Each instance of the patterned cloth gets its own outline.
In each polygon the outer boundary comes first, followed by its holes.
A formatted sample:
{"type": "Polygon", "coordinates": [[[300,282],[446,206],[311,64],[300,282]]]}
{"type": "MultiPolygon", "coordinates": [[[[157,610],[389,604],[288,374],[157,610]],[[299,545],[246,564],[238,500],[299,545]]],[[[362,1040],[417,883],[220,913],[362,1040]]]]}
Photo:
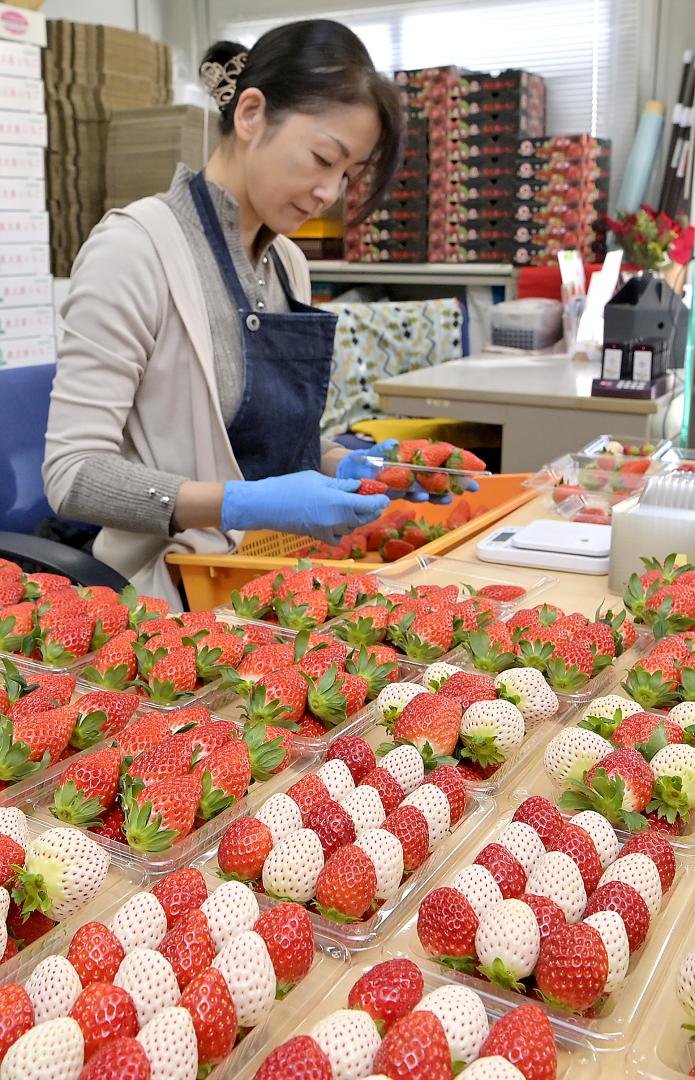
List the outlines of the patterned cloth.
{"type": "Polygon", "coordinates": [[[325,437],[345,432],[357,421],[380,416],[374,384],[378,380],[398,375],[417,368],[433,366],[468,354],[468,327],[466,309],[456,297],[421,301],[357,303],[327,303],[319,306],[339,315],[334,349],[333,368],[321,430],[325,437]]]}

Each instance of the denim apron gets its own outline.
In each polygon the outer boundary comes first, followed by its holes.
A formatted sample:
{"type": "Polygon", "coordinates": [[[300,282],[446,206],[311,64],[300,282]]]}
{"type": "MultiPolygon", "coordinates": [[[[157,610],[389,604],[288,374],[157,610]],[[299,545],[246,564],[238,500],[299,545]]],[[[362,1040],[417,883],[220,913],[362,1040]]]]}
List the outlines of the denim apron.
{"type": "Polygon", "coordinates": [[[244,388],[241,403],[227,430],[234,454],[245,479],[254,480],[309,469],[321,471],[320,422],[325,407],[330,375],[337,316],[301,303],[294,298],[283,263],[271,246],[270,253],[289,303],[290,313],[271,313],[252,309],[241,285],[202,171],[190,181],[191,194],[207,239],[231,298],[239,313],[244,371],[244,388]]]}

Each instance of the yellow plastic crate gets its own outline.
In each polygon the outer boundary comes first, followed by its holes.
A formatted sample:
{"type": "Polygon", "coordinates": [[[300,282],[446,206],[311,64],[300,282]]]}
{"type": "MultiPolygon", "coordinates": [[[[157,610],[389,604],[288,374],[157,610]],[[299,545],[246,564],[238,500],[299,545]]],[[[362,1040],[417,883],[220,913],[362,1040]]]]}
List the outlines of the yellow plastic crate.
{"type": "MultiPolygon", "coordinates": [[[[192,610],[206,610],[226,602],[232,590],[240,588],[244,583],[265,572],[295,566],[297,559],[288,555],[309,542],[310,538],[267,530],[247,533],[242,544],[234,554],[196,555],[172,553],[167,556],[167,563],[179,567],[189,606],[192,610]]],[[[418,554],[441,555],[460,545],[535,497],[536,493],[522,484],[529,474],[506,474],[481,478],[480,491],[463,496],[473,509],[486,506],[486,512],[417,550],[418,554]]],[[[451,505],[440,505],[428,503],[416,504],[396,499],[390,508],[411,512],[414,518],[422,517],[432,524],[445,521],[456,503],[456,497],[451,505]]],[[[360,560],[334,560],[329,563],[346,573],[370,572],[384,565],[378,552],[367,552],[367,558],[360,560]]]]}

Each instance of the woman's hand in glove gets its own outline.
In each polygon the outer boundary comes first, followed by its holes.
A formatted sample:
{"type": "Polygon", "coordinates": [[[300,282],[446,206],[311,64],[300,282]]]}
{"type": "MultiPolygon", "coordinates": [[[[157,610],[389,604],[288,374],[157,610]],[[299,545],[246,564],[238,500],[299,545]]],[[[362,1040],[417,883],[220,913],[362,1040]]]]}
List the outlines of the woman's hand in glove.
{"type": "Polygon", "coordinates": [[[222,527],[225,531],[269,529],[300,535],[307,534],[328,543],[337,543],[341,536],[376,519],[390,505],[386,495],[355,495],[359,485],[359,478],[328,477],[313,471],[304,471],[255,481],[230,481],[225,484],[222,511],[222,527]]]}
{"type": "MultiPolygon", "coordinates": [[[[375,478],[382,467],[370,463],[369,458],[383,458],[399,444],[397,439],[388,439],[366,449],[354,450],[341,459],[336,470],[337,478],[375,478]]],[[[415,483],[407,490],[391,488],[388,493],[391,499],[405,498],[410,501],[418,502],[451,503],[451,495],[447,493],[440,495],[430,494],[415,483]]],[[[479,490],[479,484],[470,477],[458,477],[460,487],[471,492],[479,490]]],[[[394,462],[395,467],[400,463],[394,462]]]]}

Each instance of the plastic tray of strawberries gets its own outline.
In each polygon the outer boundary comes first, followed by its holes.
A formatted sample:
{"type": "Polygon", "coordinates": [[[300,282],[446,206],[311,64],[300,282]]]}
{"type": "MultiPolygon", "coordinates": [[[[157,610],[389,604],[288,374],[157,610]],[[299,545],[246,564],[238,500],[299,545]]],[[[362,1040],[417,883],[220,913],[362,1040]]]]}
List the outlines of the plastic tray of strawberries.
{"type": "MultiPolygon", "coordinates": [[[[460,845],[473,832],[477,831],[494,810],[492,800],[472,792],[467,792],[465,807],[460,817],[431,849],[419,867],[410,873],[405,873],[394,895],[389,900],[373,901],[374,911],[370,914],[370,909],[361,917],[343,922],[326,918],[308,901],[308,908],[318,939],[336,940],[351,952],[373,947],[388,934],[395,919],[405,906],[415,902],[427,886],[428,882],[444,867],[460,845]]],[[[217,849],[198,860],[197,864],[211,874],[220,872],[217,849]]],[[[260,813],[266,800],[265,793],[259,792],[247,800],[246,814],[251,817],[260,813]]],[[[273,907],[282,902],[264,894],[259,880],[259,902],[263,908],[273,907]]],[[[289,775],[285,784],[277,787],[273,793],[288,793],[294,781],[289,775]]],[[[353,783],[348,795],[360,788],[353,783]]],[[[311,772],[318,772],[321,779],[319,766],[315,765],[311,772]]],[[[427,775],[423,774],[422,784],[427,784],[427,775]]]]}
{"type": "Polygon", "coordinates": [[[537,492],[548,495],[547,505],[553,506],[561,503],[564,499],[580,495],[604,495],[609,504],[618,502],[641,490],[649,477],[665,471],[668,467],[664,460],[635,457],[626,459],[622,462],[609,456],[604,459],[584,453],[570,453],[553,460],[523,483],[537,492]]]}
{"type": "MultiPolygon", "coordinates": [[[[628,661],[621,670],[619,682],[615,684],[617,693],[622,693],[642,706],[645,710],[665,715],[675,706],[695,700],[695,629],[682,635],[673,635],[656,641],[651,635],[639,637],[636,651],[626,655],[628,661]]],[[[689,713],[685,704],[679,713],[689,713]]],[[[687,722],[693,722],[688,715],[687,722]]],[[[695,719],[695,707],[692,714],[695,719]]]]}
{"type": "MultiPolygon", "coordinates": [[[[627,975],[622,985],[611,993],[604,995],[592,1009],[579,1013],[544,1004],[556,1031],[583,1038],[598,1051],[621,1051],[628,1046],[638,1030],[653,990],[653,983],[663,961],[663,956],[670,943],[680,938],[692,917],[692,905],[695,898],[695,880],[676,855],[676,873],[670,889],[664,894],[659,912],[651,917],[647,936],[643,944],[631,954],[627,975]]],[[[450,887],[457,873],[474,862],[476,855],[488,844],[495,842],[513,818],[511,810],[498,817],[487,833],[476,832],[459,850],[457,859],[449,861],[446,874],[439,876],[435,887],[450,887]]],[[[439,966],[426,952],[418,937],[418,910],[409,913],[390,938],[384,950],[388,955],[411,955],[419,964],[426,961],[439,966]]],[[[518,1005],[525,1000],[537,1000],[534,996],[492,985],[485,978],[454,971],[446,964],[442,968],[446,978],[464,983],[480,993],[489,992],[497,999],[518,1005]]],[[[525,792],[515,792],[513,798],[514,805],[528,797],[525,792]]],[[[529,785],[533,795],[538,794],[535,785],[529,785]]]]}
{"type": "Polygon", "coordinates": [[[471,596],[480,595],[493,600],[500,614],[536,603],[539,595],[557,584],[559,579],[553,576],[506,567],[497,571],[478,563],[446,556],[436,556],[417,554],[372,572],[387,593],[407,591],[417,586],[445,586],[455,585],[459,587],[458,599],[464,600],[471,596]]]}
{"type": "MultiPolygon", "coordinates": [[[[318,1006],[327,985],[332,985],[349,964],[349,954],[337,942],[326,940],[320,943],[315,941],[315,952],[310,970],[284,997],[274,1000],[266,1016],[256,1027],[249,1027],[247,1035],[237,1040],[233,1048],[221,1062],[205,1074],[216,1080],[237,1075],[243,1057],[246,1040],[251,1037],[259,1048],[268,1042],[274,1026],[283,1022],[285,1013],[295,1017],[298,1009],[306,1013],[318,1006]]],[[[41,962],[54,955],[67,956],[70,944],[76,932],[87,923],[96,922],[109,926],[119,910],[146,888],[131,868],[125,868],[123,876],[104,889],[88,907],[63,922],[13,959],[0,967],[0,986],[10,983],[26,984],[34,971],[41,962]]],[[[223,883],[219,878],[195,870],[207,896],[211,897],[223,883]]],[[[184,904],[180,890],[176,901],[184,904]]],[[[192,903],[186,910],[199,907],[198,903],[192,903]]],[[[131,923],[131,933],[138,933],[131,923]]],[[[127,956],[132,949],[126,949],[127,956]]],[[[144,947],[156,947],[151,944],[144,947]]]]}
{"type": "MultiPolygon", "coordinates": [[[[145,851],[137,850],[103,832],[86,831],[108,850],[112,856],[138,868],[150,878],[160,876],[193,861],[202,853],[212,849],[227,826],[237,817],[248,814],[259,798],[263,800],[275,790],[296,781],[315,764],[316,757],[295,755],[287,767],[261,782],[253,780],[246,796],[201,825],[192,829],[183,839],[176,841],[160,851],[154,850],[145,851]]],[[[57,789],[61,786],[67,767],[78,765],[95,750],[91,748],[56,765],[5,794],[1,801],[7,804],[21,807],[31,819],[45,826],[56,821],[51,811],[57,789]]],[[[187,710],[182,708],[180,720],[184,724],[187,710]]],[[[210,720],[220,719],[210,713],[210,720]]],[[[168,714],[173,722],[175,714],[168,714]]]]}
{"type": "Polygon", "coordinates": [[[668,439],[654,440],[648,437],[630,436],[603,434],[595,438],[579,449],[579,454],[597,457],[610,457],[620,462],[642,458],[653,460],[661,459],[672,450],[672,441],[668,439]]]}
{"type": "MultiPolygon", "coordinates": [[[[389,951],[384,950],[369,959],[357,960],[346,970],[338,971],[335,982],[326,986],[323,999],[310,1010],[303,1007],[292,1015],[292,1010],[278,1011],[266,1034],[266,1041],[262,1040],[260,1032],[253,1032],[244,1040],[236,1062],[237,1072],[226,1074],[238,1080],[252,1080],[263,1063],[273,1051],[293,1037],[311,1035],[314,1027],[335,1012],[347,1009],[352,987],[376,966],[392,959],[389,951]]],[[[582,1033],[574,1030],[568,1025],[561,1026],[551,1016],[550,1023],[557,1053],[557,1080],[596,1078],[599,1060],[594,1048],[583,1038],[582,1033]]],[[[478,984],[473,988],[480,998],[487,1017],[487,1029],[491,1029],[497,1020],[512,1013],[515,1005],[478,984]]],[[[423,996],[456,985],[456,978],[449,978],[432,964],[422,962],[417,958],[412,958],[420,969],[423,979],[423,996]]],[[[466,1032],[460,1035],[467,1043],[475,1030],[472,1018],[465,1017],[466,1032]]],[[[510,1043],[496,1048],[509,1054],[510,1061],[516,1059],[516,1051],[510,1043]]],[[[383,985],[385,999],[392,1000],[385,977],[379,976],[379,986],[383,985]]],[[[339,1070],[338,1060],[343,1061],[343,1052],[336,1047],[334,1059],[339,1070]]],[[[332,1076],[359,1075],[332,1069],[332,1076]]],[[[470,1047],[471,1056],[480,1050],[475,1044],[470,1047]]],[[[453,1021],[457,1014],[452,1010],[446,1021],[453,1021]]],[[[485,1035],[483,1030],[478,1036],[476,1042],[485,1035]]],[[[461,1066],[460,1060],[455,1067],[457,1073],[461,1066]]],[[[428,1004],[421,999],[421,1008],[428,1004]]],[[[325,1033],[318,1038],[326,1040],[325,1033]]],[[[324,1045],[332,1047],[327,1040],[324,1045]]],[[[392,1075],[406,1075],[400,1072],[392,1075]]]]}

